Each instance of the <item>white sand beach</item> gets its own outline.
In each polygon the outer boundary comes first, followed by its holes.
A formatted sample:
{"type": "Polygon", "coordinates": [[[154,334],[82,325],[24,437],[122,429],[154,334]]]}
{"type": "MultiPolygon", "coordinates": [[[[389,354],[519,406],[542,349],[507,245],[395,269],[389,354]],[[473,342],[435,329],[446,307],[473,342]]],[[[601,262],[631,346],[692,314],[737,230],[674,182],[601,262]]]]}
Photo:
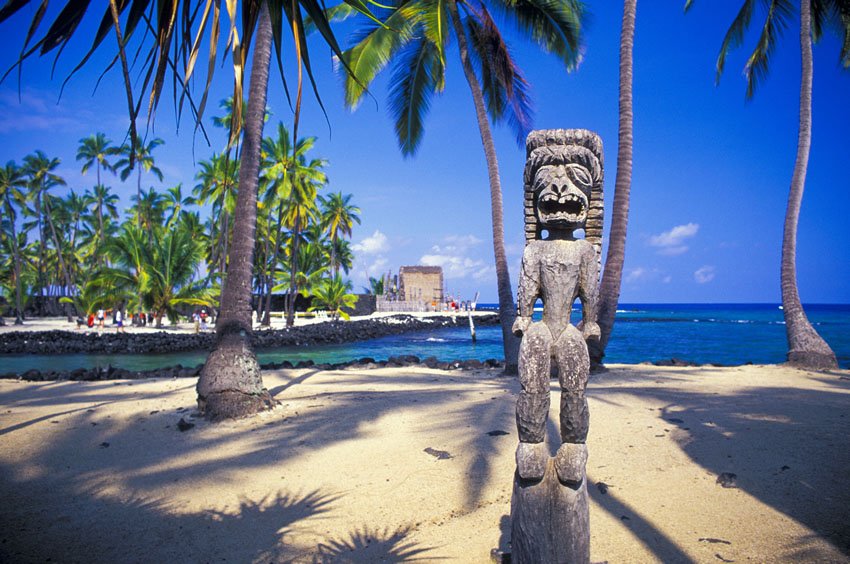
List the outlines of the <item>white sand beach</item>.
{"type": "MultiPolygon", "coordinates": [[[[492,548],[508,549],[510,500],[516,438],[513,414],[518,384],[495,371],[447,372],[416,367],[334,371],[288,370],[264,371],[264,381],[280,406],[252,419],[213,424],[195,417],[193,379],[38,383],[0,380],[0,562],[286,562],[442,560],[487,563],[492,548]],[[177,429],[180,419],[195,425],[184,432],[177,429]]],[[[692,368],[614,365],[609,372],[593,376],[589,389],[591,417],[588,471],[591,499],[591,556],[593,562],[850,562],[850,371],[815,373],[779,366],[692,368]],[[736,488],[721,488],[716,479],[723,472],[736,473],[736,488]]],[[[556,436],[554,401],[549,442],[556,436]]]]}

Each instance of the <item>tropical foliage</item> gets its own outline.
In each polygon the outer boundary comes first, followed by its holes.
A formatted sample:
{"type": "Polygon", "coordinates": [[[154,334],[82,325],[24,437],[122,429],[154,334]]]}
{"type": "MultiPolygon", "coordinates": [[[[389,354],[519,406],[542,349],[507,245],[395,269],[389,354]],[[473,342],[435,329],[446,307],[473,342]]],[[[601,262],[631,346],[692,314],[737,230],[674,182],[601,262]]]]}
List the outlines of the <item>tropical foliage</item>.
{"type": "MultiPolygon", "coordinates": [[[[217,307],[232,236],[232,218],[239,161],[232,156],[214,154],[198,164],[195,187],[189,195],[180,184],[168,187],[144,185],[138,179],[160,180],[154,154],[138,151],[135,163],[155,173],[135,178],[133,194],[124,203],[107,183],[122,171],[121,156],[129,147],[116,147],[100,132],[80,140],[77,158],[84,173],[95,169],[94,185],[85,188],[71,187],[55,172],[62,163],[38,150],[25,158],[23,166],[11,161],[0,169],[0,290],[17,322],[24,322],[24,312],[56,314],[61,306],[69,317],[122,306],[130,314],[140,312],[153,314],[159,327],[164,319],[177,320],[199,306],[217,307]]],[[[309,156],[316,138],[302,138],[293,146],[291,133],[280,123],[276,136],[264,139],[261,192],[258,204],[258,236],[254,258],[254,287],[261,319],[269,325],[272,293],[311,294],[336,272],[348,273],[354,262],[348,239],[360,213],[349,194],[320,194],[326,183],[325,160],[309,156]]],[[[288,302],[294,314],[294,298],[288,302]]]]}

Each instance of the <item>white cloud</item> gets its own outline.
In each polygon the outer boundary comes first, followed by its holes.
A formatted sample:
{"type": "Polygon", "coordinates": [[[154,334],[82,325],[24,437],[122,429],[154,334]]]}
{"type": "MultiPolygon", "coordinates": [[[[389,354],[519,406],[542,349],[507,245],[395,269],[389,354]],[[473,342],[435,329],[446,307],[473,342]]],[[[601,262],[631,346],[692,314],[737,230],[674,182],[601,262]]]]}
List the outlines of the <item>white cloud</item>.
{"type": "Polygon", "coordinates": [[[699,229],[699,224],[693,223],[675,226],[668,231],[663,232],[657,235],[650,236],[649,241],[650,245],[659,249],[657,253],[662,255],[673,256],[682,254],[688,250],[688,246],[684,244],[686,240],[695,236],[699,229]]]}
{"type": "Polygon", "coordinates": [[[631,283],[657,281],[665,284],[672,281],[672,276],[657,268],[651,268],[640,266],[632,268],[626,269],[624,273],[624,282],[631,283]]]}
{"type": "Polygon", "coordinates": [[[365,254],[377,254],[387,252],[390,248],[387,236],[378,230],[377,230],[370,236],[365,238],[356,244],[352,245],[352,249],[353,251],[365,254]]]}
{"type": "Polygon", "coordinates": [[[627,270],[625,278],[625,282],[634,282],[646,277],[649,272],[646,268],[642,267],[638,267],[634,268],[631,268],[627,270]]]}
{"type": "Polygon", "coordinates": [[[482,243],[483,241],[473,235],[450,235],[443,238],[442,244],[434,245],[431,250],[432,253],[441,254],[453,254],[458,255],[465,254],[469,249],[482,243]]]}
{"type": "Polygon", "coordinates": [[[709,282],[715,278],[716,272],[715,267],[710,265],[706,265],[701,267],[694,272],[694,278],[697,283],[704,284],[709,282]]]}
{"type": "Polygon", "coordinates": [[[453,255],[435,254],[426,254],[421,257],[419,263],[426,266],[438,266],[442,267],[445,278],[463,278],[470,276],[479,280],[489,275],[492,268],[480,260],[453,255]]]}

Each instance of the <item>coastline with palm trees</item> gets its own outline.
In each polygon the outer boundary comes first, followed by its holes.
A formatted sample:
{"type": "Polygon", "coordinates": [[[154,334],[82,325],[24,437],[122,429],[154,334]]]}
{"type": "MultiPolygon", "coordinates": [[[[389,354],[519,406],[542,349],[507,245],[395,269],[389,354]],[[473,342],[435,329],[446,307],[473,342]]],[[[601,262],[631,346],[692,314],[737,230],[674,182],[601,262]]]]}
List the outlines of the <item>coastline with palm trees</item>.
{"type": "MultiPolygon", "coordinates": [[[[259,562],[509,561],[518,397],[515,281],[532,212],[523,182],[526,136],[532,128],[587,128],[599,133],[608,156],[606,200],[582,234],[600,252],[599,341],[588,344],[594,367],[586,392],[592,420],[587,441],[591,529],[590,562],[850,562],[850,426],[850,269],[842,211],[850,204],[844,169],[850,59],[850,3],[843,0],[743,0],[731,9],[688,0],[676,4],[566,0],[441,0],[250,2],[93,2],[8,0],[0,6],[0,22],[9,43],[0,84],[0,291],[0,561],[259,562]],[[438,270],[442,295],[475,297],[478,312],[374,313],[379,295],[402,295],[391,274],[409,264],[438,270]],[[741,62],[748,106],[737,89],[712,89],[739,46],[754,46],[741,62]],[[779,41],[791,29],[800,41],[779,41]]],[[[559,418],[544,377],[536,397],[559,418]]],[[[549,426],[543,441],[556,444],[557,426],[549,426]]]]}

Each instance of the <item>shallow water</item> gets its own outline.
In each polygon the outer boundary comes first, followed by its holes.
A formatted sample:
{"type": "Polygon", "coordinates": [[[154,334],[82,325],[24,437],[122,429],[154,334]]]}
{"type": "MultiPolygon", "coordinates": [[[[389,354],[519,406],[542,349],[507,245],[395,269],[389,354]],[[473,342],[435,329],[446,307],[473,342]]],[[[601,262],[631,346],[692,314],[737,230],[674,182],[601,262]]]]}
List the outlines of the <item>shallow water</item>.
{"type": "MultiPolygon", "coordinates": [[[[678,358],[699,363],[734,364],[755,363],[779,363],[784,361],[787,348],[782,311],[774,304],[623,304],[617,315],[617,322],[607,350],[606,363],[633,363],[678,358]]],[[[323,363],[338,363],[366,357],[382,360],[399,355],[433,356],[440,360],[503,358],[500,327],[490,326],[477,328],[477,342],[472,344],[466,320],[459,316],[457,328],[423,331],[346,344],[261,350],[257,353],[261,363],[307,360],[323,363]]],[[[148,370],[172,365],[194,366],[205,361],[206,351],[139,355],[130,354],[6,355],[0,357],[0,372],[22,372],[32,369],[44,371],[99,367],[110,365],[133,370],[148,370]]],[[[805,307],[810,320],[837,354],[841,368],[850,368],[850,305],[811,305],[805,307]]],[[[573,316],[574,321],[581,317],[577,310],[573,316]]],[[[484,304],[481,309],[496,306],[484,304]]]]}

